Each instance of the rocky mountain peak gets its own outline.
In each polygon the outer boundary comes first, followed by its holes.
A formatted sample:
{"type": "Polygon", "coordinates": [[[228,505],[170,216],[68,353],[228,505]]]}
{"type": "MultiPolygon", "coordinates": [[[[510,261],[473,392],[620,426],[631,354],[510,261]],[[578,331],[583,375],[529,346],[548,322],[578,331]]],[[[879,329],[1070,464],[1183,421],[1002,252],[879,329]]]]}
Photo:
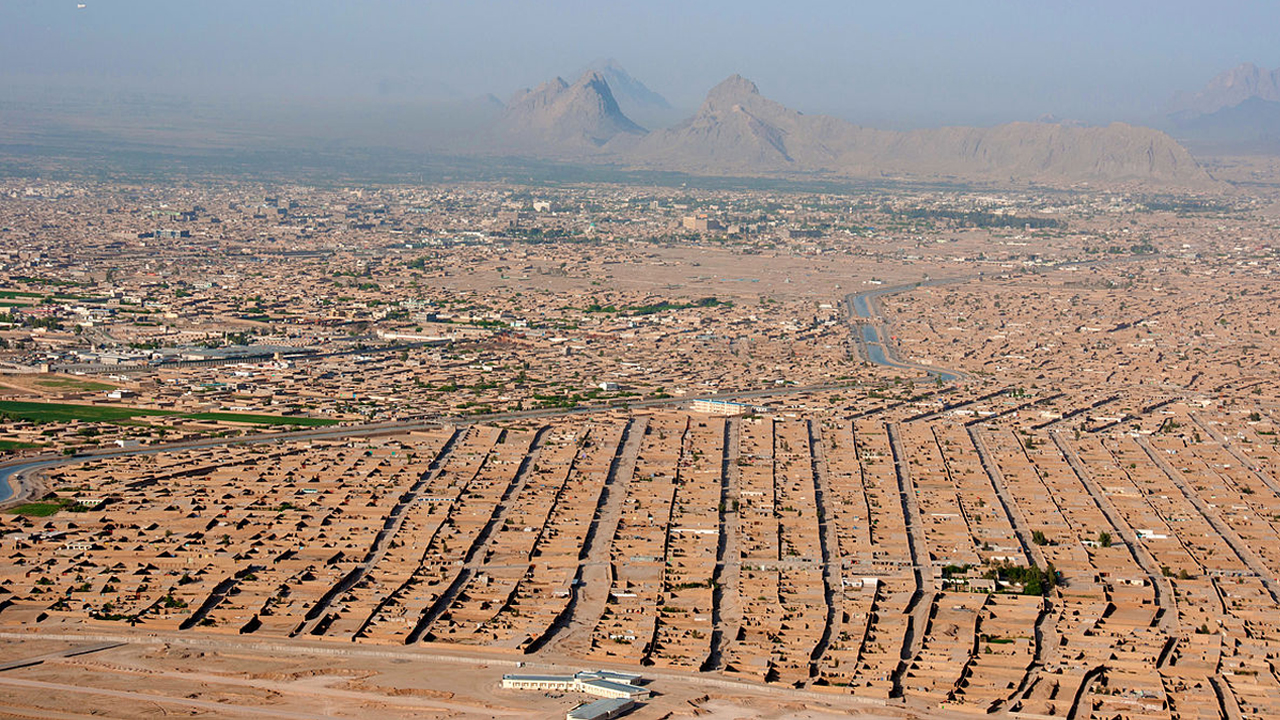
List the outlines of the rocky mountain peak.
{"type": "Polygon", "coordinates": [[[1213,181],[1185,150],[1168,136],[1152,129],[1117,124],[1106,127],[1085,127],[1048,118],[1036,123],[1015,123],[987,128],[956,127],[898,132],[863,128],[835,117],[806,115],[761,95],[754,82],[733,74],[710,91],[698,112],[675,126],[647,134],[619,110],[605,70],[587,70],[571,87],[555,81],[507,106],[501,128],[507,146],[546,156],[603,158],[634,167],[718,174],[826,173],[849,177],[928,178],[945,181],[1034,182],[1043,183],[1120,182],[1162,186],[1205,186],[1213,181]]]}
{"type": "Polygon", "coordinates": [[[707,103],[720,105],[729,104],[735,104],[759,96],[759,91],[755,83],[735,73],[711,89],[707,96],[707,103]]]}
{"type": "Polygon", "coordinates": [[[1270,102],[1280,102],[1280,69],[1269,71],[1252,63],[1246,62],[1221,73],[1210,81],[1202,90],[1193,94],[1181,93],[1172,100],[1169,106],[1170,114],[1183,117],[1211,114],[1227,108],[1235,107],[1248,100],[1255,99],[1270,102]]]}
{"type": "Polygon", "coordinates": [[[559,77],[523,94],[518,93],[507,105],[498,124],[503,143],[523,149],[534,149],[553,146],[579,150],[595,150],[619,135],[642,135],[645,131],[622,113],[603,74],[595,70],[588,70],[571,86],[559,77]]]}
{"type": "Polygon", "coordinates": [[[624,114],[643,125],[658,126],[668,124],[678,119],[666,98],[650,89],[642,82],[633,77],[614,58],[601,58],[588,65],[581,74],[595,70],[605,80],[613,97],[624,114]]]}

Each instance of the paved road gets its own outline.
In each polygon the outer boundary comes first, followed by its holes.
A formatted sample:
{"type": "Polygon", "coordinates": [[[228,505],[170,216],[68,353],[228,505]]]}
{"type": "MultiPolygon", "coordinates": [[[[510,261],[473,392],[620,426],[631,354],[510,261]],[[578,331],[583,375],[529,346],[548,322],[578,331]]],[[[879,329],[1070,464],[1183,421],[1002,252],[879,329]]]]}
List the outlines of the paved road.
{"type": "MultiPolygon", "coordinates": [[[[304,439],[337,439],[366,435],[389,434],[438,425],[442,423],[465,424],[526,418],[555,417],[604,412],[616,409],[638,409],[677,405],[700,399],[742,400],[836,389],[849,386],[849,382],[834,382],[809,385],[716,392],[678,398],[661,398],[616,404],[520,411],[463,417],[425,416],[403,420],[306,430],[250,434],[232,438],[221,438],[160,444],[132,450],[116,450],[108,448],[87,451],[70,457],[47,455],[0,463],[0,505],[29,498],[30,486],[26,479],[30,474],[53,467],[96,459],[160,453],[176,450],[304,439]]],[[[897,357],[892,345],[884,340],[888,333],[888,321],[879,314],[876,300],[881,297],[921,287],[961,283],[982,278],[980,274],[935,279],[850,294],[846,298],[848,318],[868,360],[886,366],[923,372],[947,382],[969,378],[964,372],[903,361],[897,357]],[[872,322],[858,323],[859,318],[872,322]]],[[[1126,262],[1134,258],[1059,263],[1056,267],[1090,267],[1126,262]]]]}
{"type": "Polygon", "coordinates": [[[0,672],[37,665],[49,660],[73,657],[89,654],[116,647],[124,644],[119,642],[102,642],[89,645],[78,645],[61,650],[31,657],[7,661],[0,664],[0,672]]]}
{"type": "Polygon", "coordinates": [[[253,433],[234,437],[214,438],[157,444],[135,449],[104,448],[89,450],[70,456],[48,454],[0,462],[0,504],[30,499],[31,487],[29,480],[31,475],[51,468],[96,460],[171,452],[181,450],[305,440],[337,440],[355,437],[394,434],[437,427],[447,424],[462,426],[479,423],[541,418],[552,418],[601,413],[618,410],[659,408],[686,404],[696,400],[748,400],[801,394],[846,388],[854,383],[847,381],[716,392],[673,398],[660,398],[608,405],[590,405],[571,408],[558,408],[507,412],[468,416],[423,416],[400,420],[301,430],[253,433]]]}
{"type": "MultiPolygon", "coordinates": [[[[449,416],[422,416],[401,420],[292,431],[253,433],[236,437],[207,439],[157,444],[135,449],[94,448],[72,456],[47,455],[0,462],[0,504],[29,499],[31,474],[55,467],[92,460],[161,453],[179,450],[298,440],[323,440],[405,432],[448,423],[458,425],[524,419],[561,417],[605,412],[621,409],[644,409],[684,404],[699,399],[744,400],[809,393],[848,387],[850,382],[831,382],[796,386],[721,391],[675,398],[660,398],[622,403],[506,412],[461,417],[449,416]]],[[[879,313],[876,300],[881,297],[921,287],[965,282],[982,276],[943,278],[849,294],[846,299],[849,322],[869,361],[889,367],[919,371],[947,382],[967,379],[967,375],[959,371],[903,361],[884,338],[888,336],[888,323],[879,313]]]]}

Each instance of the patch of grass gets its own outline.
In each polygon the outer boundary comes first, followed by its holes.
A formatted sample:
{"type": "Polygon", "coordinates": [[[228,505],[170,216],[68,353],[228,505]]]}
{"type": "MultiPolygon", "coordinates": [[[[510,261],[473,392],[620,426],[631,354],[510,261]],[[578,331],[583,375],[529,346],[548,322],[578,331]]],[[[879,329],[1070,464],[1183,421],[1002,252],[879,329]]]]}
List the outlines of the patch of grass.
{"type": "Polygon", "coordinates": [[[242,413],[229,413],[209,412],[207,413],[197,413],[183,416],[192,419],[225,422],[273,425],[328,426],[338,424],[338,420],[322,418],[280,416],[242,413]]]}
{"type": "Polygon", "coordinates": [[[102,506],[102,502],[92,505],[88,505],[68,498],[60,497],[51,492],[38,501],[26,503],[7,510],[8,513],[33,517],[47,517],[64,510],[76,513],[90,512],[102,506]]]}
{"type": "Polygon", "coordinates": [[[113,406],[96,406],[24,401],[0,401],[0,414],[12,418],[41,422],[65,422],[77,420],[106,422],[140,416],[164,416],[178,414],[171,411],[113,406]]]}
{"type": "Polygon", "coordinates": [[[182,417],[197,420],[267,425],[327,426],[338,424],[338,420],[325,418],[295,417],[259,414],[226,412],[182,413],[175,411],[107,405],[98,406],[26,401],[0,401],[0,417],[38,422],[67,422],[77,420],[89,422],[105,422],[126,425],[146,425],[130,419],[137,417],[182,417]]]}
{"type": "Polygon", "coordinates": [[[26,503],[12,508],[7,511],[12,514],[30,517],[47,517],[53,515],[66,507],[68,501],[59,501],[26,503]]]}
{"type": "Polygon", "coordinates": [[[0,452],[6,452],[27,449],[36,449],[44,446],[40,444],[8,440],[0,440],[0,452]]]}

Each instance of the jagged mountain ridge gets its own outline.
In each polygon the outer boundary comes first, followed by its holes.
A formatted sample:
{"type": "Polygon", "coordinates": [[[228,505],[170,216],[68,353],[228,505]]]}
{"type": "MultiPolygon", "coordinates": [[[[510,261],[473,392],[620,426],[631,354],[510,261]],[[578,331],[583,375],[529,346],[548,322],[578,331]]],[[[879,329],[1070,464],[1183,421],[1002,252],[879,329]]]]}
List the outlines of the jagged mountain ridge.
{"type": "Polygon", "coordinates": [[[595,61],[579,72],[579,75],[594,70],[602,74],[621,110],[630,119],[647,128],[667,127],[683,118],[685,114],[674,108],[664,96],[652,90],[642,82],[631,75],[613,58],[603,58],[595,61]]]}
{"type": "Polygon", "coordinates": [[[585,158],[639,168],[715,174],[828,174],[846,177],[1061,184],[1084,182],[1132,182],[1162,186],[1203,186],[1214,182],[1183,147],[1166,134],[1152,129],[1117,123],[1104,127],[1085,127],[1056,123],[1013,123],[987,128],[951,127],[903,132],[864,128],[834,117],[804,114],[761,95],[754,83],[735,74],[712,89],[695,114],[672,128],[647,133],[622,113],[602,72],[590,71],[571,86],[560,78],[513,96],[497,125],[498,148],[550,158],[585,158]]]}
{"type": "Polygon", "coordinates": [[[649,88],[642,82],[631,75],[613,58],[604,58],[594,61],[579,74],[595,70],[603,75],[615,98],[624,113],[631,115],[633,111],[646,108],[662,109],[666,110],[672,107],[665,97],[649,88]]]}
{"type": "Polygon", "coordinates": [[[647,132],[621,111],[603,74],[593,70],[586,73],[571,86],[558,77],[534,89],[518,92],[509,100],[495,125],[495,133],[501,146],[508,148],[537,150],[548,148],[564,153],[599,153],[616,138],[631,136],[638,138],[647,132]]]}
{"type": "Polygon", "coordinates": [[[1280,154],[1280,69],[1268,71],[1250,63],[1244,63],[1215,77],[1204,89],[1194,94],[1180,93],[1167,105],[1167,117],[1176,136],[1198,152],[1209,154],[1280,154]]]}
{"type": "Polygon", "coordinates": [[[1169,103],[1168,114],[1175,119],[1181,119],[1210,114],[1239,105],[1247,100],[1254,99],[1270,102],[1280,102],[1280,68],[1270,71],[1260,68],[1252,63],[1243,63],[1214,77],[1202,90],[1194,94],[1180,93],[1169,103]]]}
{"type": "Polygon", "coordinates": [[[1103,128],[1044,123],[1014,123],[988,128],[953,127],[903,132],[869,129],[830,116],[808,116],[760,95],[754,83],[735,75],[713,88],[695,116],[671,129],[648,134],[633,150],[629,159],[644,166],[704,171],[733,172],[771,171],[824,172],[856,177],[890,176],[1051,182],[1110,181],[1142,181],[1163,184],[1196,184],[1211,181],[1187,151],[1162,132],[1118,123],[1103,128]]]}

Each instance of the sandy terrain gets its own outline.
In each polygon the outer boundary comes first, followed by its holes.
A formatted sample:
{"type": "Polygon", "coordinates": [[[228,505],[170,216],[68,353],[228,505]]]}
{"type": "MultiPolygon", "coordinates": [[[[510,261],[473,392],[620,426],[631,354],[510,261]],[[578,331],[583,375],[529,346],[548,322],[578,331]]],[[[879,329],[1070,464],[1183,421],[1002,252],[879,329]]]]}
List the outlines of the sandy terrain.
{"type": "MultiPolygon", "coordinates": [[[[280,645],[192,635],[171,642],[140,636],[133,642],[73,657],[49,657],[37,665],[0,671],[0,717],[65,718],[136,718],[172,716],[245,718],[264,717],[289,718],[561,718],[568,709],[591,698],[573,693],[547,695],[503,690],[498,686],[502,675],[515,669],[515,662],[499,658],[487,662],[480,653],[444,655],[399,648],[363,650],[347,645],[313,643],[293,646],[282,653],[280,645]]],[[[813,693],[739,684],[731,693],[706,687],[706,679],[691,675],[687,683],[663,673],[649,685],[656,697],[631,714],[631,718],[696,717],[759,719],[801,718],[812,720],[842,717],[892,718],[899,715],[864,711],[851,697],[825,700],[813,693]]],[[[54,655],[99,645],[103,637],[86,635],[84,641],[3,638],[0,659],[5,661],[54,655]]],[[[531,672],[565,672],[585,666],[539,666],[531,672]]]]}

